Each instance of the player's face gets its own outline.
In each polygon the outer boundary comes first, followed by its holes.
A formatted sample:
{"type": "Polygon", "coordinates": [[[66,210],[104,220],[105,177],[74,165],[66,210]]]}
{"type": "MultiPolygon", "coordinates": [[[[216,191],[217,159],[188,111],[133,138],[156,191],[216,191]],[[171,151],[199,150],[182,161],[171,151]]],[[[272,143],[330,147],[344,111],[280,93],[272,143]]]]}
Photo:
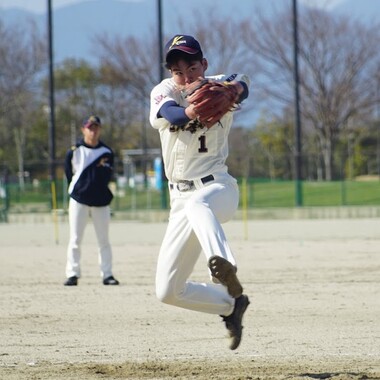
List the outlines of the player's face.
{"type": "Polygon", "coordinates": [[[191,83],[198,79],[199,77],[203,77],[205,72],[207,68],[207,62],[205,58],[201,61],[193,61],[189,62],[184,60],[180,60],[175,63],[171,67],[170,71],[174,80],[177,85],[184,86],[187,84],[191,83]]]}
{"type": "Polygon", "coordinates": [[[85,143],[91,146],[95,146],[98,145],[101,128],[98,124],[93,124],[89,127],[84,128],[83,126],[82,131],[84,138],[85,143]]]}

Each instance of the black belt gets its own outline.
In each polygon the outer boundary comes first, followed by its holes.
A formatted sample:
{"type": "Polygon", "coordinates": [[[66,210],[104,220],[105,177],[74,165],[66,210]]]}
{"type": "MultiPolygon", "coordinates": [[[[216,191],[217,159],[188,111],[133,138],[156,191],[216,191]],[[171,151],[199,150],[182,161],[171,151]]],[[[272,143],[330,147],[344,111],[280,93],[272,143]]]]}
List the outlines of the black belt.
{"type": "MultiPolygon", "coordinates": [[[[173,190],[175,186],[180,191],[184,192],[189,191],[194,189],[195,187],[194,181],[190,180],[181,180],[174,184],[170,183],[172,184],[169,185],[171,190],[173,190]]],[[[200,179],[203,184],[205,184],[214,180],[214,176],[213,175],[209,175],[200,179]]]]}

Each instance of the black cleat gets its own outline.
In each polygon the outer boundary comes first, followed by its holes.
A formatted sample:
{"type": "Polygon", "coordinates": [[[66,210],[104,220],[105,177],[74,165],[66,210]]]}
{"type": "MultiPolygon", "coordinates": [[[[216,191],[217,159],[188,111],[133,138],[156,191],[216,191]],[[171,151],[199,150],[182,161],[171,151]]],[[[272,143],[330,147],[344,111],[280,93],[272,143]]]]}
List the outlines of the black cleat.
{"type": "Polygon", "coordinates": [[[78,284],[78,278],[77,276],[73,276],[68,278],[67,278],[65,282],[64,281],[64,286],[77,286],[78,284]]]}
{"type": "Polygon", "coordinates": [[[234,265],[227,260],[220,256],[215,255],[211,256],[208,262],[208,266],[211,272],[212,276],[216,279],[223,285],[227,287],[228,292],[233,298],[237,298],[242,295],[243,289],[236,275],[237,269],[234,265]]]}
{"type": "Polygon", "coordinates": [[[108,277],[103,280],[103,284],[106,285],[119,285],[119,281],[114,278],[113,276],[110,276],[108,277]]]}
{"type": "Polygon", "coordinates": [[[234,351],[240,344],[242,336],[242,328],[243,330],[242,322],[243,316],[247,308],[250,303],[248,298],[249,297],[243,294],[235,300],[235,304],[234,309],[232,314],[228,316],[222,316],[224,322],[229,333],[229,336],[231,340],[229,348],[234,351]]]}

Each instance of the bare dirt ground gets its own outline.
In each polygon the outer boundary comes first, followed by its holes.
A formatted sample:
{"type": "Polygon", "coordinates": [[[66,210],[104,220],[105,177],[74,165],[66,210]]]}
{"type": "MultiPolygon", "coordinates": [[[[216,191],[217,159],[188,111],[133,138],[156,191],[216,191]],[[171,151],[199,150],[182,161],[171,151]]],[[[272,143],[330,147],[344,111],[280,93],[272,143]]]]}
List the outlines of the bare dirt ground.
{"type": "MultiPolygon", "coordinates": [[[[82,261],[83,274],[78,287],[63,287],[68,225],[62,220],[57,228],[50,222],[0,224],[0,379],[12,380],[127,379],[334,379],[380,379],[380,219],[341,219],[337,220],[283,220],[250,221],[246,226],[240,220],[225,224],[225,230],[238,261],[240,277],[251,300],[244,322],[244,338],[237,351],[229,351],[224,325],[219,317],[180,309],[162,304],[154,297],[154,280],[156,259],[166,223],[112,222],[111,232],[114,254],[114,274],[122,282],[119,287],[102,286],[99,274],[93,227],[88,224],[83,244],[82,261]]],[[[193,278],[202,281],[209,281],[203,257],[197,265],[193,278]]]]}

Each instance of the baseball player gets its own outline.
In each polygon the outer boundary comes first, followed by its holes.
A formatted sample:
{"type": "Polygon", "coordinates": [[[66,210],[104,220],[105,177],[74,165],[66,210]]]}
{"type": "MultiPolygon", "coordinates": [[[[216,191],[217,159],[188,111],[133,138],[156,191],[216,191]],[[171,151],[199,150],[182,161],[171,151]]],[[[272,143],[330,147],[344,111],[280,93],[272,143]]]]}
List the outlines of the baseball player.
{"type": "MultiPolygon", "coordinates": [[[[187,130],[186,126],[197,117],[195,105],[187,103],[183,91],[187,85],[204,76],[208,63],[204,57],[199,43],[194,37],[186,35],[176,35],[165,45],[166,67],[172,76],[155,86],[151,92],[150,122],[153,128],[157,129],[160,135],[165,173],[168,179],[171,209],[167,228],[158,257],[156,277],[156,295],[162,302],[191,310],[219,315],[223,318],[230,337],[230,349],[234,350],[239,346],[242,334],[242,318],[249,304],[248,296],[242,294],[243,289],[236,275],[237,270],[235,259],[228,244],[221,224],[231,219],[238,207],[239,196],[237,182],[229,173],[225,163],[228,153],[228,137],[233,118],[233,112],[229,112],[210,128],[200,128],[194,131],[187,130]],[[190,281],[189,278],[200,255],[202,250],[208,262],[208,269],[212,282],[204,283],[190,281]]],[[[245,75],[233,73],[229,75],[220,75],[206,78],[225,82],[236,87],[239,103],[248,97],[249,78],[245,75]]]]}
{"type": "Polygon", "coordinates": [[[108,235],[110,216],[110,206],[113,196],[108,187],[113,171],[113,164],[114,156],[113,151],[100,140],[101,126],[100,118],[96,116],[91,116],[83,122],[82,131],[83,139],[68,151],[65,158],[65,172],[69,185],[68,191],[70,196],[69,209],[70,239],[67,250],[66,279],[64,286],[76,286],[81,275],[80,260],[81,253],[80,247],[88,217],[91,216],[94,226],[98,242],[100,270],[104,285],[119,285],[118,281],[112,275],[112,252],[108,235]]]}

